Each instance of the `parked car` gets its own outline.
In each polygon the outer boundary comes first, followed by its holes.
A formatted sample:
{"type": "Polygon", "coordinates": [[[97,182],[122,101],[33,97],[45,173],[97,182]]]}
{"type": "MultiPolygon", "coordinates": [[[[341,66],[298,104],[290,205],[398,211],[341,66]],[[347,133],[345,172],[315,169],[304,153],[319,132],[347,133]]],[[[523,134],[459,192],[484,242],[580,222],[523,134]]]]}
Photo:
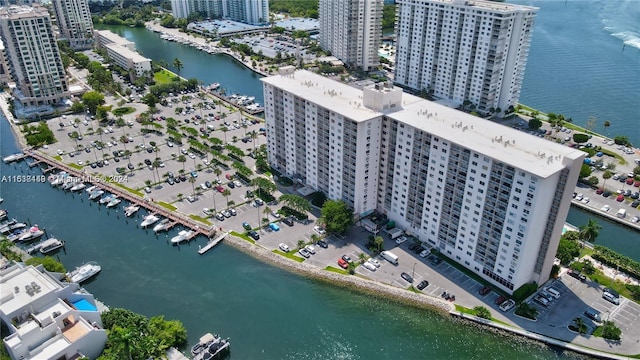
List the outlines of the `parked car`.
{"type": "Polygon", "coordinates": [[[378,260],[374,258],[371,258],[367,260],[369,262],[374,265],[374,266],[378,268],[379,266],[380,268],[381,264],[378,260]]]}
{"type": "Polygon", "coordinates": [[[348,261],[347,263],[344,259],[340,258],[337,262],[339,266],[343,268],[343,269],[347,269],[349,266],[348,261]]]}
{"type": "Polygon", "coordinates": [[[327,247],[328,249],[328,245],[326,241],[323,240],[319,240],[315,243],[319,246],[326,249],[327,247]]]}
{"type": "Polygon", "coordinates": [[[405,236],[401,236],[395,240],[395,243],[399,245],[407,241],[409,239],[405,236]]]}
{"type": "Polygon", "coordinates": [[[304,248],[303,248],[299,250],[298,253],[305,258],[308,258],[312,255],[304,248]]]}
{"type": "Polygon", "coordinates": [[[252,229],[252,228],[248,222],[243,222],[242,225],[244,229],[248,231],[252,229]]]}
{"type": "Polygon", "coordinates": [[[586,277],[585,275],[579,272],[571,270],[568,270],[568,275],[577,279],[583,282],[585,282],[587,278],[586,277]]]}
{"type": "Polygon", "coordinates": [[[264,205],[264,203],[261,199],[257,198],[254,201],[254,203],[256,207],[264,205]]]}
{"type": "Polygon", "coordinates": [[[353,261],[349,256],[345,254],[341,258],[345,261],[350,264],[354,262],[353,261]]]}
{"type": "Polygon", "coordinates": [[[249,236],[255,240],[259,240],[260,236],[259,235],[256,231],[250,231],[248,232],[248,236],[249,236]]]}
{"type": "Polygon", "coordinates": [[[305,249],[311,254],[315,254],[316,253],[316,249],[315,246],[311,245],[307,245],[306,247],[305,245],[305,249]]]}
{"type": "Polygon", "coordinates": [[[275,223],[270,223],[269,226],[270,229],[274,231],[278,231],[280,230],[279,226],[275,223]]]}
{"type": "Polygon", "coordinates": [[[287,244],[284,243],[280,243],[279,246],[280,250],[281,250],[285,252],[289,252],[290,250],[290,249],[287,244]]]}
{"type": "Polygon", "coordinates": [[[491,292],[491,288],[487,286],[483,287],[483,288],[479,290],[479,294],[483,296],[484,296],[490,293],[491,292]]]}
{"type": "Polygon", "coordinates": [[[282,220],[282,222],[291,227],[294,226],[294,222],[292,218],[288,217],[282,220]]]}
{"type": "Polygon", "coordinates": [[[413,283],[414,280],[413,280],[412,276],[405,272],[402,272],[401,275],[402,278],[406,281],[410,283],[413,283]]]}
{"type": "Polygon", "coordinates": [[[423,290],[425,288],[429,286],[429,282],[426,280],[421,281],[417,286],[418,291],[419,290],[423,290]]]}
{"type": "Polygon", "coordinates": [[[500,295],[494,302],[496,305],[500,305],[505,301],[508,299],[504,296],[500,295]]]}
{"type": "Polygon", "coordinates": [[[369,262],[364,262],[362,265],[362,266],[370,271],[376,271],[377,267],[369,262]]]}
{"type": "Polygon", "coordinates": [[[499,307],[501,311],[506,312],[513,308],[515,305],[515,301],[511,299],[504,301],[499,307]]]}
{"type": "Polygon", "coordinates": [[[601,322],[601,320],[600,313],[594,309],[588,308],[589,309],[585,310],[584,314],[590,319],[597,322],[601,322]]]}
{"type": "Polygon", "coordinates": [[[430,253],[431,252],[427,249],[425,249],[421,251],[419,255],[422,258],[426,258],[430,253]]]}

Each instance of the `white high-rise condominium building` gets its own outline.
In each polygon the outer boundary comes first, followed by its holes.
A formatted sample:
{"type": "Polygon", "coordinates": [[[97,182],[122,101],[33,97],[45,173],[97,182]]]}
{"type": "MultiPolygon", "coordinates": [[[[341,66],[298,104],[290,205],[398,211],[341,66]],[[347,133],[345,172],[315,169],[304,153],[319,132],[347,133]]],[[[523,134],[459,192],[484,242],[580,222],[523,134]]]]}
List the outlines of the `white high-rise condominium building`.
{"type": "Polygon", "coordinates": [[[375,211],[385,214],[401,228],[509,293],[528,282],[544,283],[549,277],[556,249],[585,153],[408,94],[390,84],[381,84],[360,90],[306,71],[281,70],[281,75],[263,78],[269,163],[277,169],[312,188],[323,191],[329,198],[344,200],[359,218],[375,211]]]}
{"type": "Polygon", "coordinates": [[[214,18],[225,18],[237,21],[245,22],[251,24],[263,24],[269,22],[269,13],[268,0],[172,0],[171,3],[173,16],[177,18],[187,18],[191,13],[196,12],[202,13],[205,17],[214,18]]]}
{"type": "Polygon", "coordinates": [[[57,0],[52,3],[60,32],[62,38],[69,41],[71,48],[78,50],[88,49],[92,47],[93,43],[93,27],[91,15],[88,4],[88,0],[57,0]]]}
{"type": "Polygon", "coordinates": [[[383,0],[319,0],[320,46],[342,61],[348,66],[362,69],[368,71],[379,65],[379,58],[378,51],[381,44],[382,30],[382,20],[383,0]]]}
{"type": "Polygon", "coordinates": [[[69,96],[65,72],[57,45],[48,11],[44,7],[35,4],[31,6],[12,6],[0,8],[0,35],[4,41],[6,56],[9,64],[12,77],[17,84],[14,94],[19,101],[25,106],[53,105],[59,103],[69,96]]]}
{"type": "Polygon", "coordinates": [[[464,104],[467,100],[481,112],[504,111],[518,102],[529,50],[534,19],[538,8],[481,0],[398,0],[396,29],[397,39],[395,82],[400,86],[417,91],[425,91],[437,98],[448,99],[457,104],[464,104]]]}

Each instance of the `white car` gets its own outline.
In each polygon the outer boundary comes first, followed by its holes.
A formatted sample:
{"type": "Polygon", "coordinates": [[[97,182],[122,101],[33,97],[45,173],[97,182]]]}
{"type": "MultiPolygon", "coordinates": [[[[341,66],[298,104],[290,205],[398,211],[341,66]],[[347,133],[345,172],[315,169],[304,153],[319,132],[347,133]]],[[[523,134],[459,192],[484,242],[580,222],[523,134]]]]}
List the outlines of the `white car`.
{"type": "Polygon", "coordinates": [[[311,254],[315,254],[316,253],[316,249],[315,246],[311,245],[307,245],[306,247],[305,245],[305,249],[311,254]]]}
{"type": "Polygon", "coordinates": [[[602,211],[609,212],[611,208],[609,205],[604,205],[601,209],[602,211]]]}
{"type": "Polygon", "coordinates": [[[362,265],[362,266],[370,271],[376,271],[376,266],[369,262],[364,262],[362,265]]]}
{"type": "Polygon", "coordinates": [[[315,226],[314,229],[317,233],[321,235],[325,234],[326,230],[319,226],[315,226]]]}
{"type": "Polygon", "coordinates": [[[590,201],[591,200],[587,197],[584,198],[580,201],[585,204],[588,204],[590,201]]]}
{"type": "Polygon", "coordinates": [[[188,153],[188,155],[191,159],[195,159],[196,156],[192,153],[188,153]]]}
{"type": "Polygon", "coordinates": [[[426,249],[425,249],[418,255],[422,258],[426,258],[430,253],[430,251],[426,249]]]}
{"type": "Polygon", "coordinates": [[[501,304],[499,307],[501,311],[506,312],[513,308],[515,305],[515,301],[511,299],[509,299],[501,304]]]}
{"type": "Polygon", "coordinates": [[[409,239],[405,236],[402,236],[400,237],[394,241],[399,245],[407,241],[409,239]]]}
{"type": "Polygon", "coordinates": [[[580,193],[574,198],[578,201],[581,201],[584,197],[585,196],[581,193],[580,193]]]}
{"type": "Polygon", "coordinates": [[[370,263],[373,265],[377,268],[381,266],[380,262],[377,259],[371,258],[366,261],[370,263]]]}
{"type": "Polygon", "coordinates": [[[234,181],[233,182],[236,187],[242,187],[242,183],[240,181],[236,180],[234,181]]]}
{"type": "Polygon", "coordinates": [[[276,218],[280,218],[280,214],[278,213],[274,210],[275,211],[271,211],[271,215],[276,218]]]}
{"type": "Polygon", "coordinates": [[[289,252],[290,250],[290,249],[287,244],[281,243],[280,242],[279,247],[280,249],[285,252],[289,252]]]}

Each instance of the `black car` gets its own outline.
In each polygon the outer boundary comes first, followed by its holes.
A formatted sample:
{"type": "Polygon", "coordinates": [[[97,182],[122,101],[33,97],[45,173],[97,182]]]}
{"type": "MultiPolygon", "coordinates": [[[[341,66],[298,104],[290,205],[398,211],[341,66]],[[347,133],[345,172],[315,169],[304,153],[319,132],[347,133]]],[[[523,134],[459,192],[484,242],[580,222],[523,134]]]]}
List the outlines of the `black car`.
{"type": "Polygon", "coordinates": [[[413,280],[412,276],[405,272],[402,272],[401,275],[401,277],[405,280],[410,283],[413,283],[414,280],[413,280]]]}
{"type": "Polygon", "coordinates": [[[322,240],[318,240],[316,244],[321,247],[324,248],[328,248],[328,245],[326,241],[322,240]]]}
{"type": "Polygon", "coordinates": [[[153,152],[153,148],[151,147],[149,147],[145,150],[149,153],[152,153],[153,152]]]}
{"type": "Polygon", "coordinates": [[[250,231],[249,233],[248,231],[248,236],[249,236],[255,240],[259,240],[260,236],[259,235],[256,231],[250,231]]]}
{"type": "Polygon", "coordinates": [[[233,189],[234,187],[235,189],[235,184],[233,182],[229,182],[228,185],[228,187],[233,189]]]}
{"type": "Polygon", "coordinates": [[[630,204],[630,206],[635,208],[639,206],[640,205],[640,201],[636,200],[634,201],[630,204]]]}
{"type": "Polygon", "coordinates": [[[144,159],[144,163],[147,165],[151,165],[153,163],[148,159],[144,159]]]}
{"type": "Polygon", "coordinates": [[[132,163],[129,163],[127,166],[129,170],[134,170],[135,167],[134,166],[132,163]]]}
{"type": "Polygon", "coordinates": [[[173,178],[169,178],[166,180],[169,185],[174,185],[175,183],[174,179],[173,178]]]}
{"type": "Polygon", "coordinates": [[[433,256],[431,262],[431,264],[436,265],[440,264],[442,261],[442,259],[436,256],[433,256]]]}
{"type": "Polygon", "coordinates": [[[210,181],[205,181],[205,185],[207,188],[211,188],[212,184],[210,181]]]}
{"type": "Polygon", "coordinates": [[[568,273],[568,275],[577,279],[583,282],[585,282],[587,278],[586,277],[585,275],[579,272],[569,270],[568,273]]]}
{"type": "Polygon", "coordinates": [[[294,220],[289,217],[287,217],[283,219],[282,222],[286,224],[291,227],[294,226],[294,220]]]}
{"type": "Polygon", "coordinates": [[[417,286],[418,291],[419,290],[423,290],[425,288],[429,286],[429,282],[426,280],[421,281],[417,286]]]}
{"type": "Polygon", "coordinates": [[[98,165],[94,162],[90,164],[91,168],[95,169],[97,166],[98,165]]]}
{"type": "Polygon", "coordinates": [[[606,198],[610,196],[611,196],[611,192],[609,191],[604,191],[602,195],[602,196],[606,198]]]}
{"type": "Polygon", "coordinates": [[[187,180],[186,175],[183,174],[179,176],[180,181],[185,182],[187,180]]]}

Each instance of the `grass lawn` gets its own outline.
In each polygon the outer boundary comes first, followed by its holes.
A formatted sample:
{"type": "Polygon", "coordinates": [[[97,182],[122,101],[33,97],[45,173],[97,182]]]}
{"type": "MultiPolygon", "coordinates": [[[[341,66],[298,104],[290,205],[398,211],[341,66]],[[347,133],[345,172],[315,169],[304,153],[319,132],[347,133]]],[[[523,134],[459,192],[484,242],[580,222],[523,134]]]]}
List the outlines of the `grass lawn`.
{"type": "Polygon", "coordinates": [[[190,214],[189,217],[194,220],[198,221],[210,226],[211,224],[211,222],[204,218],[197,215],[190,214]]]}
{"type": "Polygon", "coordinates": [[[296,256],[290,253],[285,253],[279,250],[275,249],[271,252],[278,254],[295,261],[299,262],[303,262],[305,259],[301,257],[296,256]]]}
{"type": "Polygon", "coordinates": [[[69,166],[73,168],[78,170],[82,170],[82,166],[78,165],[74,163],[68,163],[68,167],[69,166]]]}
{"type": "Polygon", "coordinates": [[[345,270],[336,268],[332,266],[327,266],[324,270],[340,274],[344,275],[348,275],[350,274],[346,271],[345,270]]]}
{"type": "Polygon", "coordinates": [[[120,116],[128,114],[135,112],[135,108],[131,107],[121,107],[113,110],[112,109],[112,114],[116,116],[120,116]]]}
{"type": "Polygon", "coordinates": [[[239,233],[235,231],[231,231],[230,234],[237,237],[242,238],[242,239],[251,243],[253,244],[257,243],[255,241],[245,234],[239,233]]]}
{"type": "Polygon", "coordinates": [[[158,201],[157,204],[171,211],[174,211],[178,208],[168,203],[162,201],[158,201]]]}
{"type": "MultiPolygon", "coordinates": [[[[476,316],[475,311],[472,309],[459,305],[456,304],[455,307],[456,311],[467,314],[472,316],[476,316]]],[[[503,324],[501,325],[512,326],[508,324],[495,318],[491,317],[491,321],[493,322],[503,324]]]]}
{"type": "Polygon", "coordinates": [[[154,74],[154,80],[155,80],[157,84],[161,84],[170,83],[176,80],[177,75],[165,69],[164,69],[160,71],[159,71],[154,74]]]}
{"type": "Polygon", "coordinates": [[[62,156],[58,155],[53,157],[56,161],[62,161],[62,156]]]}

